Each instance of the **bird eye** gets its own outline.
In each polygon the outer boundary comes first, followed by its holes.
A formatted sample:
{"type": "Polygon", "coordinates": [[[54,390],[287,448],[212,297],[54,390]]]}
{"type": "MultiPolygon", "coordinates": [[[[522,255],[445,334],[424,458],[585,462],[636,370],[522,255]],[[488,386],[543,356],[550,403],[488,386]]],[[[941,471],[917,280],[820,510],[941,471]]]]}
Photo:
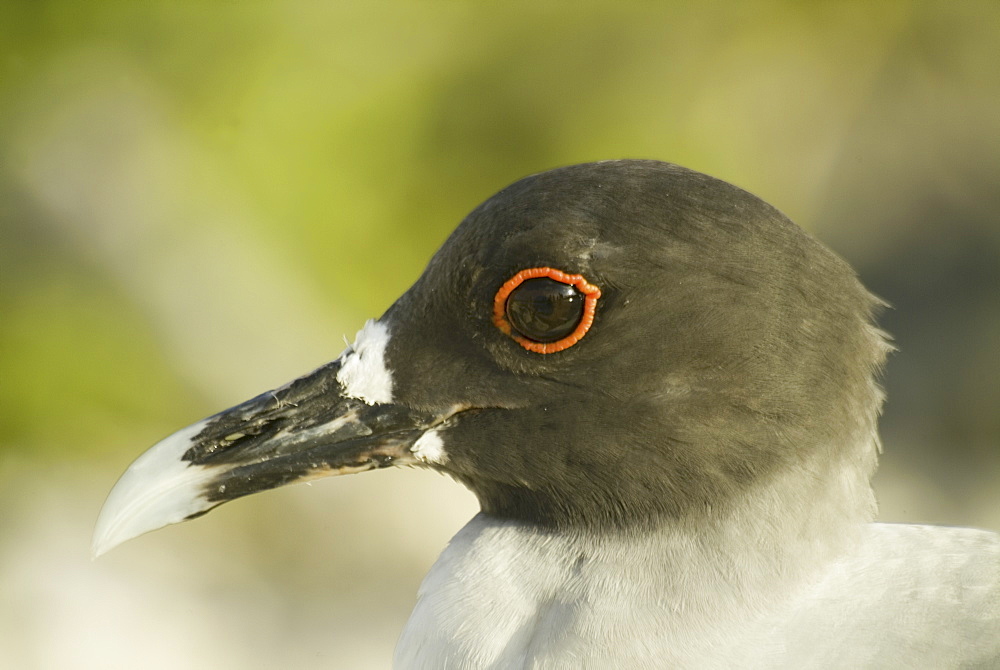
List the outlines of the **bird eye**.
{"type": "Polygon", "coordinates": [[[586,334],[592,324],[600,289],[586,281],[581,275],[568,274],[548,267],[524,269],[504,283],[495,296],[493,321],[495,325],[529,351],[546,354],[561,351],[575,344],[586,334]]]}
{"type": "Polygon", "coordinates": [[[562,339],[574,331],[583,316],[584,296],[574,286],[546,278],[528,279],[513,290],[507,300],[506,315],[514,330],[531,340],[543,343],[551,343],[562,339]]]}

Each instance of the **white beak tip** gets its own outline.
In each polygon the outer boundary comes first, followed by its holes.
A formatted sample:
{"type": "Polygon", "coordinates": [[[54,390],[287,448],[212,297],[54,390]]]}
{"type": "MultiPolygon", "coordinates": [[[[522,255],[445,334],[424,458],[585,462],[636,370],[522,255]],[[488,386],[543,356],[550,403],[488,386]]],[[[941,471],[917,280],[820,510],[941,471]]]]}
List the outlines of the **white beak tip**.
{"type": "Polygon", "coordinates": [[[218,503],[209,501],[205,495],[206,486],[217,473],[217,468],[194,465],[182,459],[192,443],[192,438],[202,431],[206,422],[202,421],[183,429],[159,442],[141,455],[132,463],[113,488],[103,506],[96,524],[91,549],[93,558],[101,556],[125,541],[170,524],[179,522],[206,511],[218,503]]]}

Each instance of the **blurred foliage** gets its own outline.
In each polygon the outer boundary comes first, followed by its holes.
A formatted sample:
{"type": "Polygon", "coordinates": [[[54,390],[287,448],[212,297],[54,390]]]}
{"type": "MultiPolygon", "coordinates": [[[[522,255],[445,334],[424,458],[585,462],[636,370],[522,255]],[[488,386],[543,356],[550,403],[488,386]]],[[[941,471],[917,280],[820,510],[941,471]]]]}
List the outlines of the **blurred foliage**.
{"type": "MultiPolygon", "coordinates": [[[[2,195],[0,447],[45,458],[136,450],[135,436],[169,429],[337,354],[342,335],[385,308],[412,280],[462,215],[490,193],[520,176],[561,164],[611,157],[656,157],[704,170],[755,191],[825,238],[868,273],[906,238],[925,267],[910,201],[930,190],[971,212],[997,184],[1000,8],[996,2],[527,3],[89,2],[21,0],[0,5],[0,191],[2,195]],[[253,371],[274,358],[266,374],[253,371]]],[[[948,296],[966,295],[998,276],[990,266],[998,249],[995,199],[975,217],[972,254],[984,272],[949,287],[948,296]]],[[[961,421],[980,426],[970,442],[997,446],[996,393],[972,383],[976,400],[952,404],[984,413],[961,421]]],[[[980,316],[964,324],[981,335],[975,351],[995,356],[996,284],[964,308],[980,316]]],[[[880,274],[877,290],[907,296],[907,288],[880,274]]],[[[996,368],[962,357],[960,369],[996,368]]],[[[950,221],[929,224],[947,237],[950,221]]]]}

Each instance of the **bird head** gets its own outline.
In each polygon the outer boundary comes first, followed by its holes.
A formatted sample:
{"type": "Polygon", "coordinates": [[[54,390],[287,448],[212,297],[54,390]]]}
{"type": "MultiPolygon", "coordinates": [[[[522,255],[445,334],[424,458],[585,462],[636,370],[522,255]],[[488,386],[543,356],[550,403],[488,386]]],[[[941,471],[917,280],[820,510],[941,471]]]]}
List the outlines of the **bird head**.
{"type": "Polygon", "coordinates": [[[116,484],[99,519],[94,546],[97,554],[148,530],[201,515],[225,501],[288,483],[397,465],[427,467],[449,474],[472,489],[486,514],[548,527],[611,529],[715,515],[789,468],[809,472],[810,487],[837,486],[835,473],[848,466],[867,482],[876,462],[876,418],[883,398],[875,380],[888,348],[871,319],[881,303],[866,291],[847,264],[765,202],[725,182],[665,162],[624,160],[570,166],[527,177],[502,190],[471,212],[433,257],[421,277],[336,360],[298,379],[179,431],[142,454],[116,484]]]}

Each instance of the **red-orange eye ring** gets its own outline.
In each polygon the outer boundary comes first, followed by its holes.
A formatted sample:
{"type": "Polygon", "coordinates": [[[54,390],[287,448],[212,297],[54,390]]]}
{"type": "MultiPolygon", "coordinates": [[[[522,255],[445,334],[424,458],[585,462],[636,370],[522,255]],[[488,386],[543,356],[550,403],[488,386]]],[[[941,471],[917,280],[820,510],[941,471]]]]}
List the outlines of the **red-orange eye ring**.
{"type": "Polygon", "coordinates": [[[516,341],[525,349],[536,353],[547,354],[562,351],[576,344],[588,331],[593,323],[597,302],[601,295],[600,289],[586,280],[581,274],[570,274],[548,267],[523,269],[502,285],[495,295],[493,310],[493,322],[496,327],[516,341]],[[507,307],[510,296],[525,280],[547,278],[573,287],[585,298],[581,317],[574,330],[564,337],[553,342],[539,342],[523,336],[514,329],[507,315],[507,307]]]}

